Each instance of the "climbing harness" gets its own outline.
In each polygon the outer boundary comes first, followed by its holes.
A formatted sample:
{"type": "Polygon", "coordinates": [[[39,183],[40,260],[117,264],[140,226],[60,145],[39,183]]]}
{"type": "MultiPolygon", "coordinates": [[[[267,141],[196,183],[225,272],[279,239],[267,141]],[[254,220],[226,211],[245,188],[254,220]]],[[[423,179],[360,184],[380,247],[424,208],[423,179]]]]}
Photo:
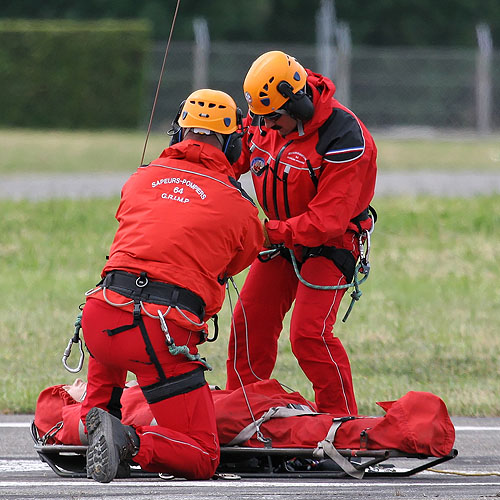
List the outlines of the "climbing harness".
{"type": "MultiPolygon", "coordinates": [[[[137,326],[141,328],[145,342],[147,334],[141,312],[153,319],[158,319],[162,330],[165,336],[165,341],[170,353],[174,355],[184,355],[188,360],[200,362],[206,369],[213,370],[207,361],[198,354],[191,354],[187,345],[177,346],[167,327],[165,318],[173,308],[185,319],[196,327],[204,326],[205,304],[201,298],[189,290],[170,284],[151,280],[147,277],[147,273],[143,272],[139,276],[123,271],[110,271],[97,287],[89,291],[86,295],[91,295],[102,289],[103,297],[107,303],[115,307],[123,307],[134,303],[134,323],[112,330],[117,333],[137,326]],[[111,302],[106,293],[109,289],[131,300],[122,303],[111,302]],[[158,308],[155,315],[148,311],[146,304],[167,305],[167,309],[164,314],[158,308]],[[196,316],[199,321],[192,320],[184,311],[188,312],[196,316]]],[[[214,338],[218,336],[217,327],[214,338]]]]}
{"type": "MultiPolygon", "coordinates": [[[[168,329],[165,318],[173,308],[185,319],[196,327],[204,326],[205,305],[201,298],[189,290],[165,283],[149,280],[145,271],[139,276],[122,271],[112,271],[94,288],[86,292],[85,296],[90,296],[102,290],[103,299],[109,304],[115,307],[123,307],[134,304],[133,315],[134,319],[132,324],[117,328],[108,334],[113,335],[139,326],[147,348],[148,354],[152,355],[152,346],[148,348],[149,340],[141,315],[141,311],[149,317],[160,321],[160,326],[165,335],[165,341],[170,353],[174,355],[184,355],[188,360],[200,362],[208,370],[213,370],[208,362],[198,354],[191,354],[187,345],[177,346],[168,329]],[[131,300],[121,303],[117,303],[110,300],[105,292],[109,289],[131,300]],[[155,315],[148,311],[145,303],[169,306],[164,314],[158,308],[155,315]],[[188,312],[197,317],[199,321],[192,320],[184,311],[188,312]]],[[[62,358],[63,366],[72,373],[78,373],[83,366],[84,354],[80,337],[81,321],[82,314],[80,312],[75,323],[75,334],[70,340],[62,358]],[[75,369],[68,366],[67,360],[70,355],[73,343],[78,343],[81,355],[78,365],[75,369]]],[[[212,342],[218,338],[218,325],[217,318],[214,318],[215,332],[213,337],[202,339],[212,342]]],[[[156,367],[160,367],[159,363],[152,360],[156,367]]]]}
{"type": "MultiPolygon", "coordinates": [[[[342,320],[344,323],[349,316],[355,303],[361,298],[362,294],[360,287],[367,279],[371,269],[369,258],[371,243],[371,234],[373,231],[377,217],[375,211],[372,209],[367,211],[369,217],[372,221],[370,229],[363,229],[358,225],[358,237],[359,259],[354,269],[352,277],[347,284],[341,285],[318,285],[311,283],[304,279],[300,273],[299,265],[293,250],[286,248],[282,244],[274,246],[272,249],[260,252],[258,259],[263,262],[269,261],[279,255],[281,255],[291,262],[295,273],[299,281],[307,287],[318,290],[337,290],[355,288],[351,294],[351,302],[342,320]]],[[[331,256],[332,251],[339,252],[343,250],[332,247],[318,247],[307,251],[305,257],[318,256],[322,255],[335,261],[331,256]]]]}

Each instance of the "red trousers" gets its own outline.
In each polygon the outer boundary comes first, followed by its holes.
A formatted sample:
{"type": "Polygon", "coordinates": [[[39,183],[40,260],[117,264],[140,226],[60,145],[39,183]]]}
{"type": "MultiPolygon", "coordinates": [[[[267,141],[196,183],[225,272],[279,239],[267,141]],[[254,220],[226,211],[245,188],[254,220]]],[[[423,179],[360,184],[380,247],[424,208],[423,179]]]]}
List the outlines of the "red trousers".
{"type": "MultiPolygon", "coordinates": [[[[279,256],[267,262],[254,261],[247,276],[234,312],[234,320],[230,336],[227,365],[227,389],[237,389],[241,383],[248,384],[270,377],[276,361],[279,337],[282,330],[283,319],[295,300],[290,326],[290,339],[292,351],[305,374],[312,384],[315,394],[315,401],[319,411],[343,415],[358,414],[354,393],[349,359],[341,342],[332,332],[339,306],[345,290],[315,290],[299,282],[292,266],[285,258],[279,256]]],[[[346,283],[344,276],[331,260],[324,257],[312,257],[305,261],[301,269],[301,275],[306,281],[318,285],[340,285],[346,283]]],[[[352,237],[352,252],[357,259],[357,248],[354,237],[347,234],[346,238],[352,237]]]]}
{"type": "MultiPolygon", "coordinates": [[[[219,463],[219,448],[214,407],[209,386],[205,385],[185,394],[181,394],[149,405],[158,426],[137,426],[136,431],[140,439],[140,449],[134,460],[144,470],[152,472],[163,472],[190,479],[207,479],[213,475],[219,463]]],[[[141,388],[159,381],[158,372],[147,353],[139,326],[109,337],[106,330],[132,324],[132,314],[94,298],[89,298],[83,310],[82,327],[86,344],[91,354],[89,361],[87,395],[82,405],[81,416],[83,423],[89,410],[94,406],[116,413],[120,408],[118,399],[126,381],[127,371],[134,373],[141,388]]],[[[161,329],[159,320],[143,316],[147,332],[166,377],[172,377],[189,372],[199,367],[199,363],[189,360],[183,355],[171,356],[165,341],[165,335],[161,329]]],[[[192,354],[196,354],[199,334],[179,327],[171,322],[167,321],[170,334],[178,346],[188,345],[192,354]]]]}

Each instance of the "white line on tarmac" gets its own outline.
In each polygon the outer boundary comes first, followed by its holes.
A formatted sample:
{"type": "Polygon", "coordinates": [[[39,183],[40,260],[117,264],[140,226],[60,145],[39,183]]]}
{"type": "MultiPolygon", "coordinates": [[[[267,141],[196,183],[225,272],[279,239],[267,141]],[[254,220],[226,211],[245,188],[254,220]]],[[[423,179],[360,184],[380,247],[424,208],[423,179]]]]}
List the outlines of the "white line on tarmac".
{"type": "MultiPolygon", "coordinates": [[[[455,431],[500,431],[500,426],[455,426],[455,431]]],[[[0,428],[27,428],[31,426],[31,422],[0,422],[0,428]]]]}
{"type": "MultiPolygon", "coordinates": [[[[217,481],[217,487],[221,488],[225,487],[234,488],[264,487],[268,489],[276,488],[274,489],[309,487],[313,484],[316,489],[322,488],[341,487],[345,488],[374,487],[411,487],[436,486],[436,482],[401,482],[395,483],[391,481],[385,482],[365,482],[361,481],[351,482],[326,482],[322,480],[321,482],[299,482],[291,481],[287,482],[255,481],[236,480],[234,481],[217,481]]],[[[54,488],[55,486],[74,487],[90,486],[95,487],[110,487],[110,483],[104,484],[96,482],[67,479],[63,481],[0,481],[0,487],[6,488],[11,487],[47,487],[54,488]]],[[[210,481],[195,481],[176,480],[172,481],[164,481],[153,484],[156,486],[164,483],[166,488],[167,486],[187,488],[200,487],[203,483],[210,484],[214,483],[210,481]]],[[[134,482],[126,481],[122,480],[111,483],[113,488],[128,487],[144,488],[146,483],[150,488],[153,483],[137,481],[134,482]]],[[[477,483],[468,481],[470,482],[453,482],[453,487],[470,487],[477,488],[478,485],[485,486],[499,486],[500,482],[494,481],[477,483]]]]}
{"type": "Polygon", "coordinates": [[[21,422],[0,422],[0,428],[21,428],[30,427],[31,425],[31,423],[21,422]]]}
{"type": "Polygon", "coordinates": [[[500,431],[500,427],[496,426],[455,426],[455,430],[458,431],[500,431]]]}

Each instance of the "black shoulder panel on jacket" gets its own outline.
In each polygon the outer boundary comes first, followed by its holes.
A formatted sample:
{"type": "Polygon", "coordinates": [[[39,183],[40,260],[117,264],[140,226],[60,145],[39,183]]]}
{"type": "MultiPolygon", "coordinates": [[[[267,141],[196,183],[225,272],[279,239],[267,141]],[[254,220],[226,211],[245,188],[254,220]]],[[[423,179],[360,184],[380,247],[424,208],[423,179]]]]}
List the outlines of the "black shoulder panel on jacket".
{"type": "Polygon", "coordinates": [[[342,109],[335,108],[330,116],[327,120],[318,130],[318,142],[316,146],[316,150],[327,162],[340,163],[355,160],[363,154],[365,147],[365,140],[360,126],[355,116],[342,109]]]}
{"type": "Polygon", "coordinates": [[[231,184],[238,189],[244,198],[248,200],[255,206],[255,204],[253,200],[249,194],[244,190],[240,182],[237,181],[234,177],[230,176],[228,176],[228,178],[231,184]]]}

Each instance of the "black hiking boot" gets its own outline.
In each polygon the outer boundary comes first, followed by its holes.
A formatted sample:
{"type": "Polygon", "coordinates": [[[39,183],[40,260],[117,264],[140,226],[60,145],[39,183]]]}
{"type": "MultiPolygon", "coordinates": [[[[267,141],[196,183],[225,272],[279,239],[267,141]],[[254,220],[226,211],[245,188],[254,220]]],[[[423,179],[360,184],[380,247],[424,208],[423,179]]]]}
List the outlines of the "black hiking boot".
{"type": "Polygon", "coordinates": [[[87,469],[87,477],[92,478],[97,481],[103,483],[107,483],[113,480],[117,475],[120,463],[131,459],[137,452],[139,448],[139,438],[132,427],[123,425],[121,421],[104,410],[96,407],[90,410],[86,418],[86,422],[89,444],[87,451],[86,461],[87,469]]]}

